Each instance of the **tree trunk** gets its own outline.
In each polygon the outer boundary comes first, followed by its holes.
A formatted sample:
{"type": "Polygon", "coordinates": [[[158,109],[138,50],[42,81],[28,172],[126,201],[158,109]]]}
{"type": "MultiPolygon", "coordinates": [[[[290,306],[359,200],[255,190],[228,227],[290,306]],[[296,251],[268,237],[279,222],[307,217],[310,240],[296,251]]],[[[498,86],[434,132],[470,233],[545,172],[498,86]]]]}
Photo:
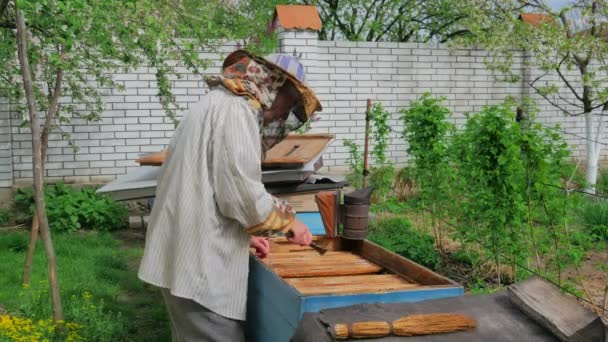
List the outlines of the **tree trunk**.
{"type": "Polygon", "coordinates": [[[63,323],[64,319],[59,289],[59,283],[57,275],[57,268],[56,259],[46,214],[43,184],[41,153],[41,141],[40,122],[35,102],[30,67],[27,52],[25,19],[22,9],[17,9],[16,21],[17,25],[18,53],[23,82],[31,125],[32,136],[34,187],[34,196],[36,207],[36,211],[39,222],[40,232],[44,245],[47,259],[48,273],[53,315],[53,319],[59,331],[63,332],[63,323]]]}
{"type": "MultiPolygon", "coordinates": [[[[58,101],[61,94],[62,81],[64,73],[62,69],[58,69],[56,75],[54,91],[51,96],[50,105],[46,115],[44,126],[40,135],[41,143],[41,172],[44,178],[45,170],[45,165],[48,147],[48,137],[50,132],[54,117],[58,110],[58,101]]],[[[33,217],[28,248],[26,253],[26,257],[22,277],[22,284],[29,284],[30,282],[33,259],[37,243],[39,228],[39,223],[37,211],[35,209],[33,217]]],[[[63,51],[62,47],[59,51],[63,51]]]]}
{"type": "Polygon", "coordinates": [[[602,143],[602,139],[604,131],[604,124],[603,115],[605,115],[603,110],[599,117],[599,119],[596,125],[595,114],[591,112],[584,113],[585,117],[586,153],[586,185],[585,192],[592,194],[596,194],[596,186],[599,167],[599,161],[602,143]]]}
{"type": "Polygon", "coordinates": [[[26,255],[23,273],[22,276],[22,285],[30,284],[32,264],[38,238],[39,227],[39,223],[37,211],[35,208],[34,212],[30,233],[29,243],[26,255]]]}

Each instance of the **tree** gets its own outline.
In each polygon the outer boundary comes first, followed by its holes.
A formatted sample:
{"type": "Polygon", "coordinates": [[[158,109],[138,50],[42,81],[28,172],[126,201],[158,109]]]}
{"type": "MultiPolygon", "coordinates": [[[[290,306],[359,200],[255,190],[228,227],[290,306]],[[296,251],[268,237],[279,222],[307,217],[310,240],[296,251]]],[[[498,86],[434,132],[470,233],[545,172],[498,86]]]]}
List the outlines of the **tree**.
{"type": "Polygon", "coordinates": [[[503,74],[513,81],[520,80],[512,71],[514,49],[522,50],[531,57],[528,61],[528,67],[538,69],[541,74],[528,80],[524,79],[535,92],[564,114],[572,116],[585,116],[586,160],[587,192],[595,192],[601,149],[608,106],[607,62],[608,50],[608,3],[600,0],[578,0],[558,11],[553,9],[543,0],[466,0],[467,18],[462,24],[472,33],[465,42],[479,45],[489,50],[493,58],[489,63],[490,68],[503,74]],[[535,11],[537,19],[532,23],[520,20],[518,14],[523,11],[535,11]]]}
{"type": "Polygon", "coordinates": [[[323,25],[320,35],[321,39],[327,39],[332,40],[342,38],[354,41],[428,42],[433,41],[444,42],[454,37],[467,33],[459,24],[464,17],[463,12],[461,12],[459,2],[444,0],[372,0],[301,0],[306,4],[318,6],[323,25]]]}
{"type": "Polygon", "coordinates": [[[31,261],[39,229],[47,254],[54,318],[55,323],[62,321],[61,303],[52,243],[45,211],[43,188],[44,166],[49,135],[74,118],[80,118],[90,121],[100,120],[103,109],[102,95],[112,88],[121,89],[121,85],[112,79],[111,72],[124,72],[145,65],[154,69],[159,90],[158,97],[169,117],[176,121],[176,112],[179,108],[171,91],[173,77],[179,77],[177,68],[182,66],[197,75],[211,63],[201,55],[200,50],[215,51],[227,40],[238,40],[240,45],[256,52],[270,51],[276,43],[274,36],[266,34],[266,19],[270,18],[276,1],[255,0],[233,4],[220,0],[173,0],[167,1],[145,0],[118,1],[114,0],[25,1],[0,0],[0,61],[4,67],[0,69],[0,97],[5,97],[17,105],[17,112],[29,114],[24,117],[25,125],[31,128],[36,212],[33,221],[23,280],[28,283],[31,261]],[[61,97],[67,97],[79,105],[61,103],[61,97]],[[44,114],[44,124],[40,123],[40,114],[44,114]]]}

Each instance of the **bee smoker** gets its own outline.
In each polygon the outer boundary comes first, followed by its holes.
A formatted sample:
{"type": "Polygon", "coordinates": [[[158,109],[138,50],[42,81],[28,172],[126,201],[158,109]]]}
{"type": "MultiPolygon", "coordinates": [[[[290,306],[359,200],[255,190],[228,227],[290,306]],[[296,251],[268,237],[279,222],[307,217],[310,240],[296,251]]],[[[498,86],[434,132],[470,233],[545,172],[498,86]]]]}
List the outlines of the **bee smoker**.
{"type": "Polygon", "coordinates": [[[346,194],[342,194],[341,191],[333,191],[319,192],[315,198],[321,214],[327,237],[335,237],[340,226],[342,227],[342,237],[351,240],[363,240],[367,237],[368,233],[369,209],[371,201],[372,187],[369,187],[346,194]]]}

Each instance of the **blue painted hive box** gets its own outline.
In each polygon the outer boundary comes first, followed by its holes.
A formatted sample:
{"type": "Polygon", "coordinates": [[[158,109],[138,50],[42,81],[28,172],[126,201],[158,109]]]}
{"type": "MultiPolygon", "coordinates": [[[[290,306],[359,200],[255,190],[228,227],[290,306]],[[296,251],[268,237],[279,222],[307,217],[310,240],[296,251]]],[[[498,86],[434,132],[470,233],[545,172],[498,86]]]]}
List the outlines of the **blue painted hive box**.
{"type": "Polygon", "coordinates": [[[363,303],[413,302],[430,299],[459,296],[464,292],[462,286],[406,258],[402,257],[368,241],[356,241],[339,238],[314,237],[318,244],[326,246],[329,250],[323,257],[310,248],[291,245],[283,237],[271,240],[271,254],[265,259],[261,260],[252,255],[250,259],[247,323],[247,342],[278,342],[289,341],[304,313],[363,303]]]}

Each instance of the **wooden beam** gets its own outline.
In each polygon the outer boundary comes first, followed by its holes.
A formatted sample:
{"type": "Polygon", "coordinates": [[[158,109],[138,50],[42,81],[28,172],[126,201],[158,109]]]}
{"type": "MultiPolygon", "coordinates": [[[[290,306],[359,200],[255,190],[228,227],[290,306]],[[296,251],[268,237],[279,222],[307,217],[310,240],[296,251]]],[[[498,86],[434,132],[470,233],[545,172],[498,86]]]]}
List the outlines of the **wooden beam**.
{"type": "Polygon", "coordinates": [[[294,278],[286,279],[287,283],[294,287],[301,293],[305,295],[338,294],[373,293],[381,293],[418,287],[419,285],[410,283],[396,275],[386,274],[376,274],[372,275],[362,275],[346,276],[324,277],[294,278]]]}
{"type": "Polygon", "coordinates": [[[429,269],[399,255],[389,251],[367,240],[361,241],[353,241],[354,245],[353,250],[354,251],[370,261],[380,264],[392,272],[401,276],[411,282],[423,285],[457,285],[456,283],[445,277],[438,275],[429,269]]]}
{"type": "Polygon", "coordinates": [[[583,306],[575,299],[562,293],[558,287],[534,275],[526,281],[509,286],[508,292],[511,302],[538,324],[552,332],[560,341],[579,342],[606,342],[606,327],[597,315],[583,306]]]}
{"type": "Polygon", "coordinates": [[[317,252],[294,252],[290,253],[274,253],[262,261],[281,277],[286,278],[308,277],[352,275],[363,274],[372,274],[380,272],[383,268],[376,264],[365,259],[358,255],[348,252],[329,252],[322,256],[315,254],[317,252]]]}

